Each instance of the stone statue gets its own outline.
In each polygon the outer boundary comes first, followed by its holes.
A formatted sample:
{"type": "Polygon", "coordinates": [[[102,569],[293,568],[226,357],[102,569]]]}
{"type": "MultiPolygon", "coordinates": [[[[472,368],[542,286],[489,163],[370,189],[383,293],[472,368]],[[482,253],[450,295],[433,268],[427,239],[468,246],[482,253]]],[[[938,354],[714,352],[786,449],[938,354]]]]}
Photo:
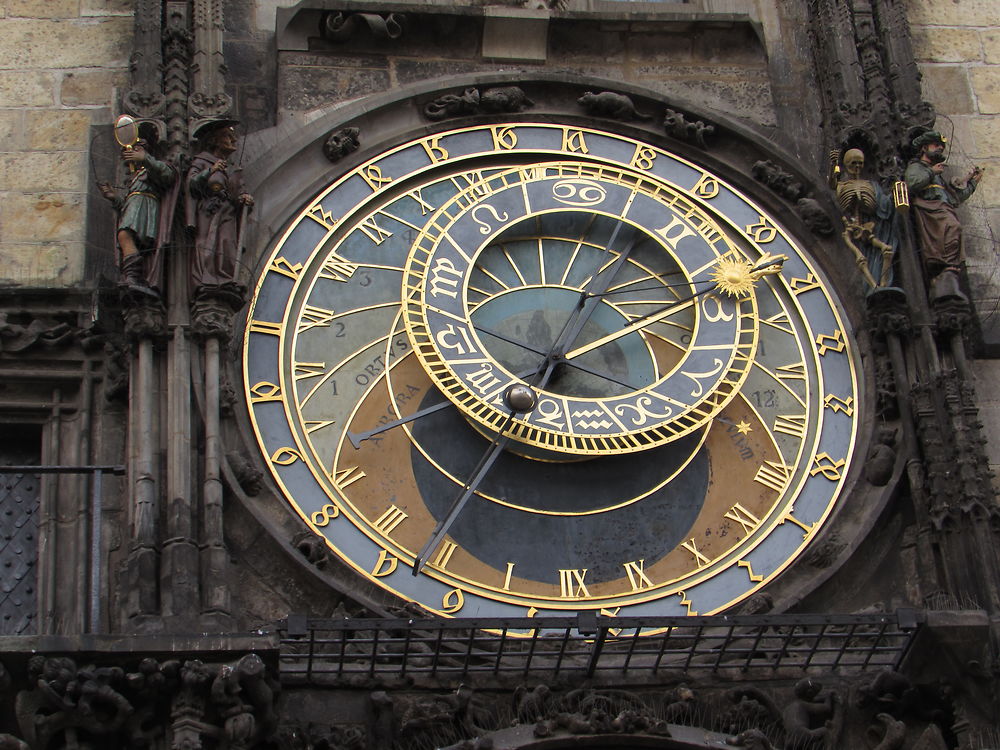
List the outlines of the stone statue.
{"type": "Polygon", "coordinates": [[[834,692],[821,693],[823,686],[809,678],[803,678],[794,687],[795,698],[783,709],[782,716],[787,742],[790,746],[804,748],[813,747],[824,742],[832,728],[835,709],[840,697],[834,692]]]}
{"type": "Polygon", "coordinates": [[[892,197],[884,191],[876,181],[861,178],[866,156],[861,150],[852,148],[843,155],[843,165],[846,175],[838,180],[837,162],[841,159],[839,151],[831,152],[830,186],[835,191],[845,227],[843,238],[848,247],[853,251],[857,265],[864,279],[871,288],[891,286],[892,276],[892,261],[899,242],[895,224],[896,218],[892,197]]]}
{"type": "Polygon", "coordinates": [[[186,177],[187,206],[185,223],[194,236],[194,246],[191,274],[195,288],[219,286],[236,283],[242,233],[247,215],[254,202],[252,196],[243,189],[239,170],[232,168],[227,159],[236,151],[237,143],[233,120],[218,120],[202,126],[194,133],[202,149],[192,160],[186,177]]]}
{"type": "Polygon", "coordinates": [[[917,157],[910,161],[904,174],[914,212],[916,228],[927,275],[931,280],[943,272],[958,273],[964,260],[962,246],[962,228],[956,212],[957,206],[971,196],[982,178],[983,170],[976,166],[961,180],[944,181],[943,175],[945,168],[945,138],[937,131],[927,131],[912,141],[913,148],[918,152],[917,157]]]}
{"type": "Polygon", "coordinates": [[[155,129],[142,127],[140,131],[141,137],[133,147],[122,147],[121,158],[129,169],[128,181],[122,195],[107,182],[98,182],[97,186],[103,197],[113,204],[118,214],[116,236],[117,244],[121,254],[120,263],[121,283],[132,290],[150,293],[159,287],[160,265],[159,250],[168,240],[175,196],[170,195],[177,179],[176,170],[169,164],[160,160],[159,147],[155,129]]]}

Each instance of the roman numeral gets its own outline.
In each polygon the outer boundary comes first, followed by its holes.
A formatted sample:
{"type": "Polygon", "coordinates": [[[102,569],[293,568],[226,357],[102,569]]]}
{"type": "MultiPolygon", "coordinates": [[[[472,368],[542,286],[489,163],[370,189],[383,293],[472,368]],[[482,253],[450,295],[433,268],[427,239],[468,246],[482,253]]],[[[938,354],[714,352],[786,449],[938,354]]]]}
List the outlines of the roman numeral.
{"type": "Polygon", "coordinates": [[[293,362],[293,375],[295,380],[299,380],[313,377],[317,377],[325,374],[325,362],[293,362]]]}
{"type": "Polygon", "coordinates": [[[754,480],[779,493],[783,491],[791,475],[791,467],[785,465],[779,462],[765,461],[763,465],[759,468],[754,478],[754,480]]]}
{"type": "Polygon", "coordinates": [[[377,245],[381,245],[387,238],[392,236],[392,232],[384,229],[377,224],[373,215],[364,220],[358,225],[358,229],[366,235],[377,245]]]}
{"type": "Polygon", "coordinates": [[[249,330],[252,333],[257,333],[280,336],[283,324],[276,322],[252,320],[250,323],[249,330]]]}
{"type": "Polygon", "coordinates": [[[341,470],[336,470],[332,478],[338,488],[343,489],[357,481],[367,476],[365,472],[356,467],[349,467],[341,470]]]}
{"type": "Polygon", "coordinates": [[[736,503],[724,515],[725,518],[732,520],[740,524],[745,534],[750,534],[760,523],[760,519],[758,518],[740,504],[736,503]]]}
{"type": "Polygon", "coordinates": [[[446,568],[453,554],[458,547],[453,541],[445,540],[438,549],[437,555],[433,559],[430,564],[438,568],[442,569],[446,568]]]}
{"type": "Polygon", "coordinates": [[[800,439],[805,436],[806,428],[806,415],[780,415],[775,418],[774,427],[774,431],[784,433],[800,439]]]}
{"type": "Polygon", "coordinates": [[[335,253],[331,253],[324,262],[319,274],[319,278],[342,282],[346,282],[353,276],[359,265],[346,260],[335,253]]]}
{"type": "Polygon", "coordinates": [[[698,568],[702,567],[710,562],[706,556],[697,549],[694,538],[691,539],[682,543],[682,547],[693,555],[698,568]]]}
{"type": "Polygon", "coordinates": [[[589,597],[589,592],[585,584],[585,579],[588,569],[559,569],[560,578],[561,598],[574,598],[589,597]]]}
{"type": "Polygon", "coordinates": [[[777,367],[775,373],[778,379],[784,383],[798,380],[805,381],[805,362],[799,362],[792,364],[777,367]]]}
{"type": "Polygon", "coordinates": [[[303,307],[299,318],[297,330],[300,333],[315,327],[328,327],[335,314],[333,310],[329,310],[315,306],[307,305],[303,307]]]}
{"type": "Polygon", "coordinates": [[[391,505],[386,511],[373,522],[373,527],[386,536],[390,535],[400,523],[409,516],[401,509],[394,505],[391,505]]]}
{"type": "Polygon", "coordinates": [[[633,591],[638,591],[644,588],[649,588],[653,586],[652,582],[644,572],[644,559],[624,563],[624,567],[627,574],[633,591]]]}

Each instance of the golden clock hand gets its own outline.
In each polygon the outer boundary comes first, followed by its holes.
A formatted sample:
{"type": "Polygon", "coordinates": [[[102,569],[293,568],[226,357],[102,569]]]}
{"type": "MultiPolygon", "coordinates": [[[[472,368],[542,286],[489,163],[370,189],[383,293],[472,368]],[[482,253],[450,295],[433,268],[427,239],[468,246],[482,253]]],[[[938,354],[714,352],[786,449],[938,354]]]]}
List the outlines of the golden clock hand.
{"type": "MultiPolygon", "coordinates": [[[[596,310],[601,303],[601,298],[608,289],[618,272],[627,260],[636,243],[636,238],[634,234],[626,246],[605,273],[596,274],[581,293],[581,297],[576,312],[575,321],[571,316],[572,326],[568,322],[553,347],[551,356],[560,357],[563,353],[576,339],[596,310]]],[[[606,246],[611,247],[622,224],[617,224],[606,246]]]]}
{"type": "Polygon", "coordinates": [[[567,361],[586,353],[617,339],[637,331],[647,326],[657,322],[675,313],[688,308],[695,304],[695,298],[715,288],[711,287],[694,294],[683,300],[672,303],[653,312],[641,317],[619,330],[613,332],[567,352],[564,357],[567,361]]]}
{"type": "MultiPolygon", "coordinates": [[[[565,364],[576,369],[633,390],[637,390],[638,386],[621,380],[606,372],[577,362],[566,362],[565,364]]],[[[525,342],[515,339],[483,326],[475,325],[476,330],[522,348],[530,352],[547,356],[548,353],[525,342]]],[[[529,372],[515,375],[520,379],[525,380],[542,370],[544,364],[540,365],[529,372]]]]}
{"type": "Polygon", "coordinates": [[[491,469],[511,438],[506,432],[516,413],[529,411],[534,408],[537,398],[533,390],[524,386],[514,386],[510,388],[504,396],[510,411],[492,441],[490,446],[480,459],[460,494],[452,504],[446,514],[436,525],[434,530],[415,558],[412,572],[412,576],[417,576],[426,563],[429,556],[443,538],[468,501],[491,469]]]}

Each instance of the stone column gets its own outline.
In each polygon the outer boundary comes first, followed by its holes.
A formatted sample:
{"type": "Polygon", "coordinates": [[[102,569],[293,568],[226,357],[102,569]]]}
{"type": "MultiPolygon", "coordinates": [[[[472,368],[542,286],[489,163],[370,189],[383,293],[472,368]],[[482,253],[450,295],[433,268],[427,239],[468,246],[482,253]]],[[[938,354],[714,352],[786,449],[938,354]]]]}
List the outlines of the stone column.
{"type": "Polygon", "coordinates": [[[145,295],[135,295],[124,300],[126,307],[124,313],[126,333],[132,345],[128,450],[128,479],[131,490],[131,521],[132,537],[126,563],[127,603],[125,614],[126,618],[141,618],[159,614],[159,575],[158,546],[159,489],[157,457],[159,453],[159,403],[155,370],[154,339],[162,338],[165,329],[164,310],[159,300],[145,295]]]}
{"type": "Polygon", "coordinates": [[[221,352],[230,338],[233,314],[243,306],[243,296],[235,285],[199,289],[192,306],[192,323],[195,334],[203,341],[204,363],[203,377],[204,383],[203,417],[204,421],[204,470],[202,492],[202,543],[201,566],[203,586],[202,599],[202,623],[204,627],[226,628],[230,622],[230,600],[226,574],[228,554],[225,547],[223,528],[223,488],[221,476],[222,447],[220,429],[221,352]]]}

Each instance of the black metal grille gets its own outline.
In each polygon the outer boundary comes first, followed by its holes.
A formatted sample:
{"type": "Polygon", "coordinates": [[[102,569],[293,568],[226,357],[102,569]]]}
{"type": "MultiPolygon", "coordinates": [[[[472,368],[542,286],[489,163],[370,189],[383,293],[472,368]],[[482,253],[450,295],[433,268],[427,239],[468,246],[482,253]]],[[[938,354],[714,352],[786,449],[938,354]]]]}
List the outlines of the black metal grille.
{"type": "Polygon", "coordinates": [[[279,625],[282,680],[321,683],[363,675],[402,675],[461,676],[474,673],[539,674],[657,673],[682,675],[732,670],[769,673],[811,670],[857,672],[869,669],[898,668],[924,619],[922,611],[900,610],[892,614],[860,615],[770,615],[610,618],[585,614],[563,618],[403,620],[399,619],[326,620],[292,616],[279,625]]]}
{"type": "MultiPolygon", "coordinates": [[[[38,519],[40,477],[36,473],[0,473],[0,593],[0,635],[30,635],[37,631],[35,614],[37,610],[37,579],[36,566],[38,542],[38,519]]],[[[22,461],[23,455],[16,455],[22,461]]]]}

